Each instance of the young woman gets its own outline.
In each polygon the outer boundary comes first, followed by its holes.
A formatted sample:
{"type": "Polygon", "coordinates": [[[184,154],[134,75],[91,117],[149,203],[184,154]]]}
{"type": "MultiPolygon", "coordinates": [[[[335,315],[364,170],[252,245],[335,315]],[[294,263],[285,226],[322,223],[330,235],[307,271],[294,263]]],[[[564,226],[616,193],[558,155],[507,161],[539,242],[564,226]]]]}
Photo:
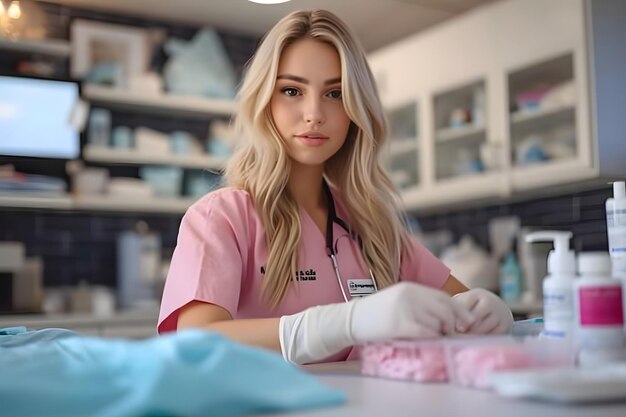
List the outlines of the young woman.
{"type": "Polygon", "coordinates": [[[267,34],[249,65],[240,93],[236,123],[243,142],[227,166],[225,177],[228,186],[203,197],[187,211],[183,219],[164,292],[158,327],[160,333],[189,328],[201,328],[220,332],[235,341],[281,351],[286,360],[298,363],[346,359],[354,344],[396,338],[434,337],[457,332],[488,333],[507,332],[512,322],[511,312],[496,295],[481,289],[467,290],[438,259],[407,232],[394,188],[378,159],[386,138],[386,125],[374,81],[362,50],[344,23],[327,11],[299,12],[286,16],[267,34]]]}

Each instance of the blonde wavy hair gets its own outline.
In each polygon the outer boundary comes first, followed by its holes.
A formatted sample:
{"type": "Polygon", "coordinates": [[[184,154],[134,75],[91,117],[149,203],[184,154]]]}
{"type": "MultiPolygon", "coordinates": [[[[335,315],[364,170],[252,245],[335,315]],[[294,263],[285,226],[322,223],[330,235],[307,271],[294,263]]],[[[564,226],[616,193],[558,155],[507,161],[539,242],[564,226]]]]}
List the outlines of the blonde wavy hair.
{"type": "Polygon", "coordinates": [[[347,139],[342,148],[326,162],[325,175],[327,181],[340,190],[352,230],[362,238],[362,252],[365,262],[372,271],[379,288],[389,286],[397,280],[402,252],[408,248],[408,235],[397,192],[380,163],[380,151],[386,139],[386,122],[373,77],[362,49],[346,25],[328,10],[295,11],[283,18],[267,33],[247,67],[244,80],[238,94],[239,107],[235,121],[235,126],[241,141],[225,170],[225,184],[248,191],[265,229],[269,252],[261,294],[274,309],[282,301],[297,270],[298,245],[301,235],[299,207],[287,188],[291,164],[284,142],[273,121],[269,105],[274,89],[281,54],[285,47],[303,38],[311,38],[334,46],[340,56],[343,104],[351,122],[347,139]]]}

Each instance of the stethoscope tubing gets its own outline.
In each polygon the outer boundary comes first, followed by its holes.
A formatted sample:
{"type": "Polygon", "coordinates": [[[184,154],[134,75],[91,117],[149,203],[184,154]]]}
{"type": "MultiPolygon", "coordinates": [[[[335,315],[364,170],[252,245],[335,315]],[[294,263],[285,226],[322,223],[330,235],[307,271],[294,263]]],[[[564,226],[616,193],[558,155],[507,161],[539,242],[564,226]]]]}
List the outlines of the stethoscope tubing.
{"type": "MultiPolygon", "coordinates": [[[[335,250],[333,246],[333,242],[334,238],[333,233],[333,224],[336,223],[343,228],[355,238],[354,234],[349,229],[346,223],[341,219],[336,216],[334,201],[330,188],[324,180],[323,186],[326,196],[328,204],[328,215],[326,231],[326,250],[327,254],[331,259],[338,284],[345,302],[350,302],[345,291],[340,270],[338,264],[335,250]]],[[[378,292],[378,287],[371,268],[368,268],[369,275],[372,281],[374,287],[374,291],[378,292]]],[[[359,245],[362,246],[359,238],[357,238],[359,241],[359,245]]]]}

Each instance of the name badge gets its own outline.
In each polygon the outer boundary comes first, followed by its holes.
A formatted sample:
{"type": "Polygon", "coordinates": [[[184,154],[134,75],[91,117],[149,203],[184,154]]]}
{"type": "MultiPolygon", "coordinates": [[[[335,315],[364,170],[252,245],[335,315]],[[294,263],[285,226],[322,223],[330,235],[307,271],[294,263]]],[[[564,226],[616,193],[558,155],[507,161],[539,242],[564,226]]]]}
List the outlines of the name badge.
{"type": "Polygon", "coordinates": [[[348,282],[348,286],[349,292],[351,297],[362,297],[371,294],[375,292],[375,288],[372,279],[368,278],[369,279],[350,279],[346,282],[348,282]]]}

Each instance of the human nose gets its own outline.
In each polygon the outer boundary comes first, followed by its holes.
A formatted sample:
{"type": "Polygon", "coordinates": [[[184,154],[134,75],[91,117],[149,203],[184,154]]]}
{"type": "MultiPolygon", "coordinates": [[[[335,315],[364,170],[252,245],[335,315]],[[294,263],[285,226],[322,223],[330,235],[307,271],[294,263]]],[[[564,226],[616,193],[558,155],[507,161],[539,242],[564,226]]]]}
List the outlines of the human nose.
{"type": "Polygon", "coordinates": [[[310,97],[306,102],[304,113],[304,118],[307,124],[311,124],[315,125],[324,123],[325,119],[324,113],[322,108],[322,104],[320,99],[316,97],[310,97]]]}

